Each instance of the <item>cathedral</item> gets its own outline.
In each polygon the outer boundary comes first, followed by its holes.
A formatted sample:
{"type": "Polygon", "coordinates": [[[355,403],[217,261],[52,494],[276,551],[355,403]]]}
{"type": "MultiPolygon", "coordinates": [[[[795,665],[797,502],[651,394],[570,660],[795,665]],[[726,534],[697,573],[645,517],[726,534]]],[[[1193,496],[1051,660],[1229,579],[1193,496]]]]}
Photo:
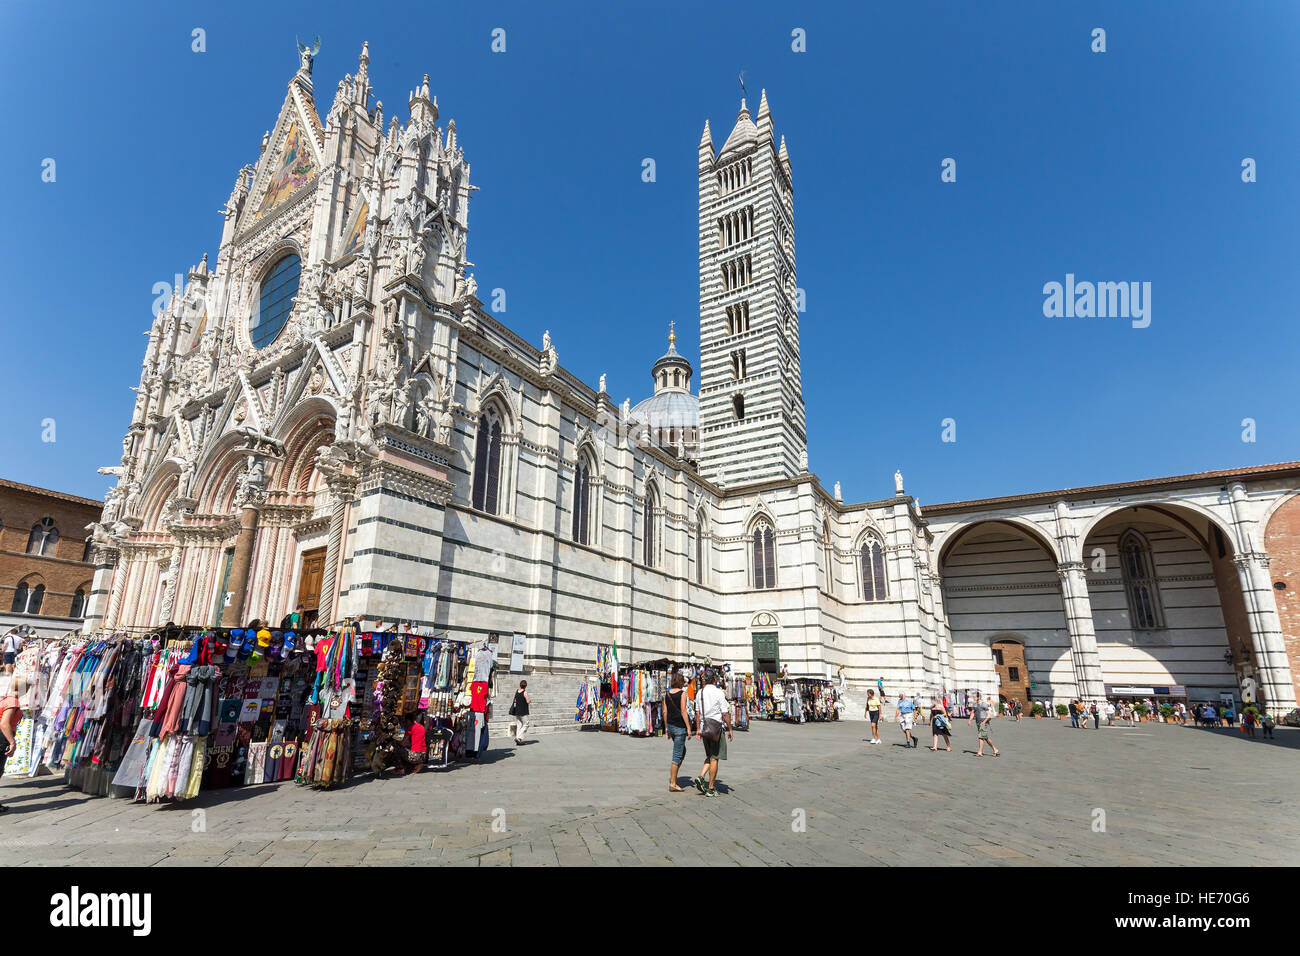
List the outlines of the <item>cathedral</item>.
{"type": "Polygon", "coordinates": [[[100,470],[117,479],[91,532],[95,572],[85,631],[275,621],[297,608],[320,627],[355,617],[472,637],[521,635],[528,674],[568,682],[592,669],[596,646],[616,644],[620,660],[708,658],[734,667],[824,678],[842,670],[850,685],[924,694],[961,688],[1050,702],[1142,692],[1197,700],[1258,695],[1282,711],[1295,706],[1293,671],[1300,564],[1293,550],[1300,523],[1300,463],[920,507],[896,472],[877,501],[846,502],[809,471],[801,372],[792,161],[763,94],[753,115],[745,103],[719,148],[706,122],[699,144],[699,368],[669,338],[643,402],[622,402],[565,370],[548,332],[538,346],[522,339],[484,306],[466,260],[471,167],[452,120],[443,125],[426,75],[409,96],[406,120],[384,116],[370,88],[367,45],[321,121],[307,50],[256,161],[236,174],[214,263],[205,255],[153,321],[120,464],[100,470]]]}

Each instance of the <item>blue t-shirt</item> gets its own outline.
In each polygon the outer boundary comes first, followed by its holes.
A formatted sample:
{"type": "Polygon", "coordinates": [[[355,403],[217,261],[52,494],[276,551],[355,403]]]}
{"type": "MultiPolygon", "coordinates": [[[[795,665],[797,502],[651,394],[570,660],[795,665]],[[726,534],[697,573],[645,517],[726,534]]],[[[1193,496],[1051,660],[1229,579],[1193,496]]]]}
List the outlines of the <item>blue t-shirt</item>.
{"type": "Polygon", "coordinates": [[[913,703],[909,700],[904,699],[898,706],[898,713],[912,713],[915,709],[913,703]]]}

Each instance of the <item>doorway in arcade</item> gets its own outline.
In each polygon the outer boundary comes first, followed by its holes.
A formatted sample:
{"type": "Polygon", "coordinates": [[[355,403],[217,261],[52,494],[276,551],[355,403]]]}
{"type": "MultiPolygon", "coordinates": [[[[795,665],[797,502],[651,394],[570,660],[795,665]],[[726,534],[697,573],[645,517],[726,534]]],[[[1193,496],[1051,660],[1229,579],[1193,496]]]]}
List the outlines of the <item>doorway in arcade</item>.
{"type": "Polygon", "coordinates": [[[753,670],[754,674],[763,673],[777,674],[780,670],[779,645],[778,632],[772,631],[752,632],[753,670]]]}
{"type": "Polygon", "coordinates": [[[298,591],[297,606],[301,608],[302,614],[301,627],[308,628],[317,626],[317,619],[320,604],[326,548],[320,547],[303,553],[298,591]]]}

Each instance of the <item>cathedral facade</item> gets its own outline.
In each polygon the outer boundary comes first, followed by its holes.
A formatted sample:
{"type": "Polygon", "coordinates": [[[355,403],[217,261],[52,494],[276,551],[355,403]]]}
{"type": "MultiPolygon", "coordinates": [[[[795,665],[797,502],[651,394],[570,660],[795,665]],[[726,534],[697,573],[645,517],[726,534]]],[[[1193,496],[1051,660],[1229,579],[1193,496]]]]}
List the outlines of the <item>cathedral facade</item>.
{"type": "Polygon", "coordinates": [[[306,51],[258,160],[236,176],[214,265],[204,256],[153,322],[121,463],[92,538],[96,570],[85,630],[276,621],[297,606],[321,626],[346,619],[406,623],[465,636],[524,634],[526,666],[537,674],[590,671],[596,644],[618,644],[620,660],[696,657],[820,678],[843,667],[851,683],[918,692],[971,686],[999,693],[998,645],[1021,644],[1026,692],[1037,698],[1102,697],[1110,687],[1158,680],[1203,695],[1236,691],[1245,678],[1278,706],[1296,704],[1290,664],[1263,543],[1268,518],[1300,485],[1300,466],[1177,480],[1159,487],[1114,486],[920,509],[898,474],[879,500],[847,504],[809,471],[800,363],[792,166],[763,94],[753,117],[744,104],[720,150],[706,125],[699,146],[700,376],[669,335],[668,351],[651,366],[652,394],[634,407],[565,371],[549,332],[538,346],[517,336],[482,303],[466,257],[471,169],[452,120],[443,127],[426,78],[410,95],[405,124],[372,103],[366,48],[321,122],[306,51]]]}

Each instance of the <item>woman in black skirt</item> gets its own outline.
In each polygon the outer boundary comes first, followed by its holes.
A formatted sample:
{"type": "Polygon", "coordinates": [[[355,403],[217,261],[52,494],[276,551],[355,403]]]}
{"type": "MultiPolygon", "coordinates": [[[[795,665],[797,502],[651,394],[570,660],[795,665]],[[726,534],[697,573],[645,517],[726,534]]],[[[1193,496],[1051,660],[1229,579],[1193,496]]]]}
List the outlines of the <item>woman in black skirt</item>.
{"type": "Polygon", "coordinates": [[[930,722],[932,730],[932,743],[931,750],[937,752],[937,746],[940,735],[944,739],[947,752],[951,752],[950,723],[946,709],[940,701],[934,700],[930,710],[930,722]]]}

